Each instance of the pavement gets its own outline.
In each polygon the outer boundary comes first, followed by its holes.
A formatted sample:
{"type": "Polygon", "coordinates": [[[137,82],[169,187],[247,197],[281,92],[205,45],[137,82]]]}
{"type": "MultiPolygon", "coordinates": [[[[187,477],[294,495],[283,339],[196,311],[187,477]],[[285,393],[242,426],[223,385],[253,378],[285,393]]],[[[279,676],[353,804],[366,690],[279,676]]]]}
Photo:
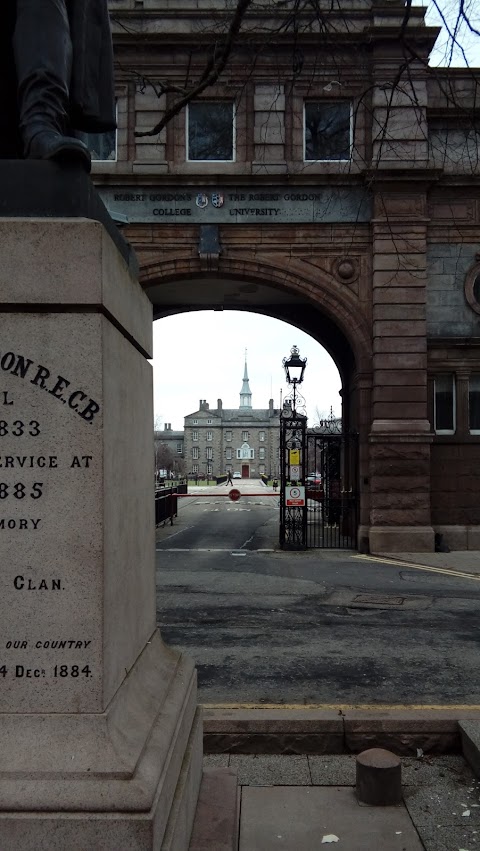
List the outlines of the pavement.
{"type": "Polygon", "coordinates": [[[330,844],[342,851],[472,851],[480,846],[480,784],[461,754],[430,757],[420,754],[415,758],[402,757],[403,802],[396,806],[366,806],[358,803],[355,792],[356,759],[354,755],[265,756],[261,755],[212,755],[204,757],[207,770],[230,769],[237,773],[240,792],[239,834],[223,844],[219,837],[204,845],[192,844],[190,851],[313,851],[330,844]]]}
{"type": "MultiPolygon", "coordinates": [[[[480,751],[480,706],[382,707],[373,705],[352,707],[285,707],[244,709],[206,707],[205,734],[206,750],[223,751],[204,755],[205,771],[228,771],[238,778],[239,793],[236,823],[228,838],[207,839],[203,845],[192,838],[191,851],[314,851],[331,844],[344,851],[473,851],[480,848],[480,751]],[[385,747],[401,756],[403,801],[397,806],[367,806],[356,800],[356,753],[370,747],[385,747]]],[[[386,553],[376,556],[382,561],[389,560],[461,575],[480,575],[480,551],[464,551],[447,553],[386,553]]],[[[211,811],[207,822],[212,825],[211,811]]]]}

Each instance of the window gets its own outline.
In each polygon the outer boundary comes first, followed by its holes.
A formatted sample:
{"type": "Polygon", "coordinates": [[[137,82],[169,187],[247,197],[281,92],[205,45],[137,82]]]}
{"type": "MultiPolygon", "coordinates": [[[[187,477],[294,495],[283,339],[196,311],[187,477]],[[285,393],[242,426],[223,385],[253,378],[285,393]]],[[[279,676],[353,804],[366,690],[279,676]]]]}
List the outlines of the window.
{"type": "Polygon", "coordinates": [[[198,419],[193,419],[193,425],[198,425],[198,419]]]}
{"type": "Polygon", "coordinates": [[[176,448],[177,454],[181,454],[183,450],[183,445],[180,441],[176,444],[176,448]]]}
{"type": "Polygon", "coordinates": [[[265,460],[265,453],[266,451],[264,447],[261,447],[259,450],[259,459],[265,460]]]}
{"type": "Polygon", "coordinates": [[[199,469],[199,465],[198,464],[194,464],[192,467],[192,472],[194,473],[198,473],[199,469]]]}
{"type": "Polygon", "coordinates": [[[480,434],[480,374],[470,375],[469,382],[469,429],[471,434],[480,434]]]}
{"type": "Polygon", "coordinates": [[[351,156],[351,103],[344,101],[325,101],[321,102],[306,102],[304,106],[304,134],[305,150],[304,157],[305,161],[341,161],[349,160],[351,156]]]}
{"type": "Polygon", "coordinates": [[[248,443],[243,443],[241,448],[236,450],[236,456],[239,460],[243,459],[247,460],[248,459],[254,459],[254,450],[249,447],[248,443]]]}
{"type": "Polygon", "coordinates": [[[232,448],[227,448],[225,452],[225,456],[227,460],[231,460],[233,456],[232,452],[232,448]]]}
{"type": "Polygon", "coordinates": [[[193,441],[198,441],[199,437],[199,435],[198,431],[193,431],[192,436],[193,441]]]}
{"type": "Polygon", "coordinates": [[[206,101],[191,102],[187,108],[187,161],[234,161],[234,102],[206,101]]]}
{"type": "Polygon", "coordinates": [[[212,474],[212,470],[213,468],[211,463],[208,463],[207,466],[207,474],[212,474]]]}
{"type": "Polygon", "coordinates": [[[197,447],[193,447],[192,450],[192,458],[195,459],[199,459],[199,448],[197,447]]]}
{"type": "Polygon", "coordinates": [[[225,439],[228,441],[231,441],[232,439],[232,432],[231,430],[227,430],[225,435],[225,439]]]}
{"type": "Polygon", "coordinates": [[[207,447],[206,450],[206,457],[208,460],[212,460],[213,458],[213,448],[211,447],[207,447]]]}
{"type": "Polygon", "coordinates": [[[264,440],[265,442],[265,433],[264,431],[260,431],[259,434],[259,441],[263,442],[264,440]]]}
{"type": "Polygon", "coordinates": [[[264,475],[265,473],[266,467],[265,469],[265,464],[260,464],[259,467],[259,473],[260,475],[264,475]]]}
{"type": "Polygon", "coordinates": [[[207,424],[210,424],[208,425],[212,424],[212,419],[207,419],[207,424]]]}
{"type": "Polygon", "coordinates": [[[434,376],[434,429],[437,434],[453,434],[455,430],[455,385],[453,373],[434,376]]]}
{"type": "Polygon", "coordinates": [[[206,437],[207,441],[212,441],[213,437],[213,435],[212,431],[207,431],[207,433],[206,437]]]}
{"type": "Polygon", "coordinates": [[[248,441],[249,437],[249,432],[247,431],[243,431],[242,434],[242,441],[248,441]]]}

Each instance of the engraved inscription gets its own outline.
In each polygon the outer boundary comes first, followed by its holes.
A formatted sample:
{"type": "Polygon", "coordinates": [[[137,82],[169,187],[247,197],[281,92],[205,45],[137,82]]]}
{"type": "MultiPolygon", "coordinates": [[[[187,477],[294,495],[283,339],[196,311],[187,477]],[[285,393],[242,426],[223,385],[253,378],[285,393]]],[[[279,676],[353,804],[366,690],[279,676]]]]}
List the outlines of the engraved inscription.
{"type": "Polygon", "coordinates": [[[42,591],[58,591],[63,590],[61,579],[57,578],[53,579],[47,579],[43,578],[36,581],[30,578],[26,578],[22,575],[18,575],[14,577],[13,583],[15,590],[42,591]]]}
{"type": "Polygon", "coordinates": [[[20,354],[9,351],[4,354],[0,353],[0,370],[7,372],[19,378],[27,380],[33,385],[44,390],[67,406],[87,422],[91,423],[100,409],[100,405],[80,389],[71,390],[71,382],[58,373],[55,377],[49,369],[41,364],[35,364],[31,359],[20,354]]]}
{"type": "Polygon", "coordinates": [[[0,712],[9,711],[19,703],[36,711],[61,707],[65,711],[91,705],[99,693],[99,664],[102,648],[98,612],[93,602],[92,583],[97,577],[99,554],[99,530],[92,507],[102,485],[97,454],[102,441],[95,427],[102,416],[101,405],[79,376],[78,363],[67,350],[60,372],[57,360],[51,366],[42,344],[25,335],[22,328],[19,338],[23,341],[0,344],[0,540],[2,569],[0,573],[5,610],[0,635],[0,712]],[[31,356],[24,348],[32,346],[31,356]],[[82,639],[82,631],[91,637],[82,639]]]}

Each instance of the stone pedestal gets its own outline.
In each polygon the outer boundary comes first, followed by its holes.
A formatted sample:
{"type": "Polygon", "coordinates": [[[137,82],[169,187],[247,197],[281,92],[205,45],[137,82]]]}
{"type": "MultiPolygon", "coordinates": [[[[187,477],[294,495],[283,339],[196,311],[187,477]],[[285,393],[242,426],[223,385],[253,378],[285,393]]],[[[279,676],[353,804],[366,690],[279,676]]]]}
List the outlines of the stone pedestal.
{"type": "Polygon", "coordinates": [[[0,564],[0,848],[4,851],[101,849],[105,851],[187,849],[201,777],[201,720],[197,711],[195,670],[191,661],[163,645],[156,627],[154,562],[153,435],[150,304],[103,225],[87,219],[4,218],[0,220],[0,564]]]}

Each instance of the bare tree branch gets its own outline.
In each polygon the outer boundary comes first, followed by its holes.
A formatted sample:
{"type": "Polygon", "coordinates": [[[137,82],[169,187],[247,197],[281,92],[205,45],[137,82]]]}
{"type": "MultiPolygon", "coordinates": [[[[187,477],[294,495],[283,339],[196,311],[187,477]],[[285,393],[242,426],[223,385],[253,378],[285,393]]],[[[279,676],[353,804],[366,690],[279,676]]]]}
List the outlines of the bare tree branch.
{"type": "Polygon", "coordinates": [[[174,105],[167,109],[160,121],[150,130],[135,133],[136,137],[141,137],[158,135],[174,116],[178,114],[187,104],[216,82],[225,68],[240,31],[241,26],[247,11],[252,4],[254,0],[239,0],[223,45],[215,44],[210,58],[197,85],[183,95],[174,105]]]}

